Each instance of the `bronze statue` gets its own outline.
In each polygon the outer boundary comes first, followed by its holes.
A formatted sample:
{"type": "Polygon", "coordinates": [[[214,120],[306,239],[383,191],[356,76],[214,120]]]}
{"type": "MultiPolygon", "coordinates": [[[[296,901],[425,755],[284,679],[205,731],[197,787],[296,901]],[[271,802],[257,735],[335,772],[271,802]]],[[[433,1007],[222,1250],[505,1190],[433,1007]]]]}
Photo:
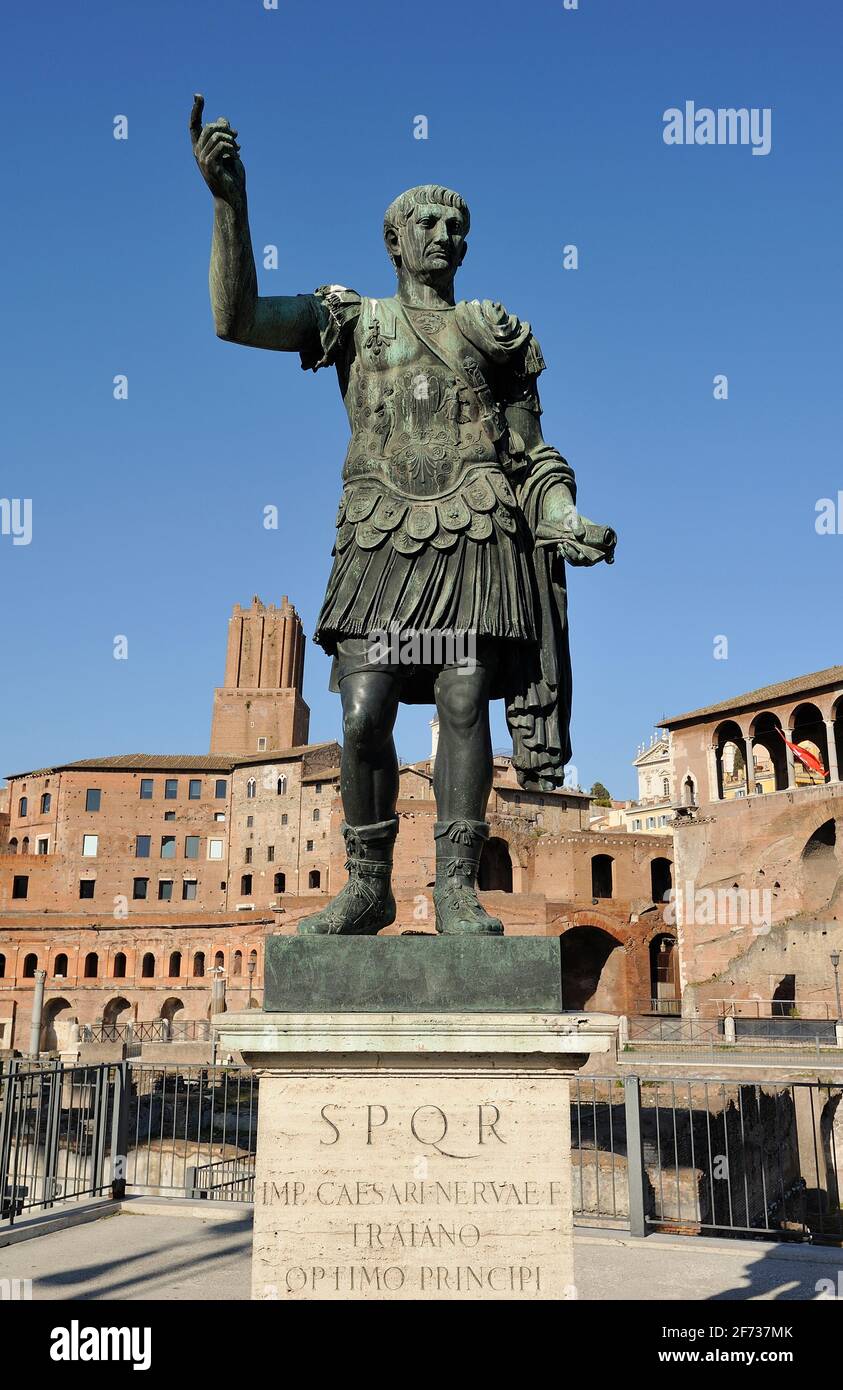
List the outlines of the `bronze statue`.
{"type": "Polygon", "coordinates": [[[302,933],[374,934],[396,919],[390,880],[397,821],[398,764],[392,734],[399,703],[436,703],[440,729],[434,776],[437,809],[435,906],[437,931],[501,934],[502,924],[483,910],[475,893],[479,859],[489,831],[485,816],[493,773],[488,701],[503,697],[513,741],[513,761],[522,787],[546,790],[562,786],[569,749],[571,682],[564,566],[613,562],[616,533],[579,516],[572,468],[542,437],[537,379],[545,363],[529,326],[492,301],[455,302],[452,284],[466,253],[470,210],[459,194],[437,185],[412,188],[395,199],[384,216],[384,240],[398,278],[395,296],[373,300],[337,284],[297,296],[259,297],[248,221],[245,176],[236,133],[225,119],[202,125],[203,97],[196,96],[189,122],[194,155],[216,202],[209,287],[217,334],[228,342],[300,354],[303,368],[335,367],[351,426],[331,574],[314,638],[334,659],[330,686],[341,693],[344,731],[341,776],[349,881],[328,907],[298,924],[302,933]],[[402,660],[406,635],[438,640],[429,658],[402,660]]]}

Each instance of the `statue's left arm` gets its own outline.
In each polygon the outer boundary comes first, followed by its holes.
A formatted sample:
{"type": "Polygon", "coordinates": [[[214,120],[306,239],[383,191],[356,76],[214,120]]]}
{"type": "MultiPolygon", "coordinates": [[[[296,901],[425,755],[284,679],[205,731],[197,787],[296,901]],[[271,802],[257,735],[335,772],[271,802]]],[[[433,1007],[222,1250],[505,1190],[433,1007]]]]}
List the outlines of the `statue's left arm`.
{"type": "Polygon", "coordinates": [[[593,523],[579,513],[576,503],[576,488],[572,471],[555,448],[543,439],[537,390],[534,377],[524,400],[507,403],[505,411],[511,439],[515,440],[529,468],[528,476],[538,469],[551,476],[544,489],[537,538],[540,544],[556,544],[561,555],[574,566],[591,566],[602,560],[613,564],[617,536],[612,528],[593,523]]]}

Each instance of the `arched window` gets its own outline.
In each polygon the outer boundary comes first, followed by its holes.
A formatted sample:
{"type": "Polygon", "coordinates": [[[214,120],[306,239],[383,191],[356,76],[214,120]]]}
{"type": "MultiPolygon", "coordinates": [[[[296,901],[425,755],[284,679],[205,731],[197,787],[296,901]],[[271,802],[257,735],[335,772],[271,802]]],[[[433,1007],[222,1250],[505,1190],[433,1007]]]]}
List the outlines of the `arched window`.
{"type": "Polygon", "coordinates": [[[203,952],[195,952],[193,960],[193,976],[197,978],[205,977],[205,956],[203,952]]]}
{"type": "Polygon", "coordinates": [[[696,792],[694,780],[690,774],[686,778],[683,785],[683,805],[689,808],[695,807],[697,803],[696,796],[696,792]]]}
{"type": "Polygon", "coordinates": [[[24,836],[21,845],[21,853],[25,855],[29,854],[30,848],[30,840],[28,836],[24,836]]]}
{"type": "Polygon", "coordinates": [[[126,978],[126,957],[124,953],[118,951],[113,960],[113,978],[126,978]]]}
{"type": "Polygon", "coordinates": [[[669,859],[662,857],[651,860],[651,894],[653,902],[662,902],[667,900],[667,896],[672,888],[672,864],[669,859]]]}
{"type": "Polygon", "coordinates": [[[309,872],[308,879],[308,884],[309,888],[314,889],[320,888],[321,884],[321,874],[319,870],[315,869],[309,872]]]}
{"type": "Polygon", "coordinates": [[[5,976],[6,959],[4,954],[0,953],[0,978],[4,978],[5,976]]]}
{"type": "Polygon", "coordinates": [[[675,937],[668,934],[660,934],[651,941],[649,949],[650,961],[650,982],[651,1010],[660,1013],[671,1013],[675,1011],[671,1005],[679,996],[675,937]]]}
{"type": "Polygon", "coordinates": [[[242,974],[242,951],[236,950],[232,958],[231,975],[238,976],[242,974]]]}
{"type": "Polygon", "coordinates": [[[313,809],[312,818],[313,822],[318,822],[320,819],[320,810],[318,807],[313,809]]]}
{"type": "Polygon", "coordinates": [[[169,978],[178,978],[181,976],[182,962],[182,956],[180,951],[174,951],[170,954],[168,974],[169,978]]]}
{"type": "Polygon", "coordinates": [[[754,767],[752,780],[756,791],[763,794],[786,789],[788,785],[788,758],[780,721],[776,715],[768,711],[759,715],[753,720],[750,730],[752,740],[753,762],[754,767]]]}
{"type": "Polygon", "coordinates": [[[18,853],[18,849],[19,843],[17,837],[12,837],[9,842],[9,852],[16,855],[18,853]]]}
{"type": "Polygon", "coordinates": [[[286,886],[286,880],[284,872],[277,872],[274,876],[274,893],[281,893],[285,892],[286,886]]]}
{"type": "Polygon", "coordinates": [[[28,800],[26,796],[22,796],[19,800],[18,811],[19,817],[24,817],[27,815],[28,807],[28,800]]]}
{"type": "Polygon", "coordinates": [[[747,785],[747,776],[744,734],[740,726],[733,720],[726,720],[720,724],[715,732],[715,756],[717,776],[717,799],[729,800],[745,796],[747,785]]]}
{"type": "Polygon", "coordinates": [[[829,755],[827,731],[824,719],[818,707],[810,703],[802,703],[793,713],[789,739],[804,751],[805,760],[795,754],[794,774],[796,786],[819,784],[828,780],[829,755]]]}
{"type": "Polygon", "coordinates": [[[34,978],[36,970],[38,967],[38,959],[36,954],[30,953],[25,957],[23,973],[23,978],[34,978]]]}
{"type": "Polygon", "coordinates": [[[611,856],[606,854],[600,854],[592,857],[591,863],[592,873],[592,898],[610,899],[613,895],[613,860],[611,856]]]}
{"type": "Polygon", "coordinates": [[[276,789],[277,795],[285,795],[287,791],[287,777],[284,775],[278,776],[276,789]]]}
{"type": "Polygon", "coordinates": [[[250,778],[247,782],[247,799],[254,799],[256,795],[256,781],[254,778],[250,778]]]}
{"type": "Polygon", "coordinates": [[[50,811],[51,803],[51,794],[47,792],[42,794],[40,808],[42,814],[46,814],[50,811]]]}
{"type": "Polygon", "coordinates": [[[249,964],[257,967],[257,949],[251,949],[249,956],[249,964]]]}
{"type": "Polygon", "coordinates": [[[84,978],[90,979],[98,977],[98,956],[96,952],[90,952],[85,956],[84,973],[84,978]]]}
{"type": "Polygon", "coordinates": [[[155,958],[153,953],[148,952],[144,954],[142,961],[142,978],[154,978],[155,974],[155,958]]]}
{"type": "Polygon", "coordinates": [[[214,964],[215,968],[224,968],[224,953],[221,951],[216,951],[214,958],[214,964]]]}
{"type": "Polygon", "coordinates": [[[241,877],[241,894],[246,895],[250,895],[252,891],[252,874],[243,874],[241,877]]]}

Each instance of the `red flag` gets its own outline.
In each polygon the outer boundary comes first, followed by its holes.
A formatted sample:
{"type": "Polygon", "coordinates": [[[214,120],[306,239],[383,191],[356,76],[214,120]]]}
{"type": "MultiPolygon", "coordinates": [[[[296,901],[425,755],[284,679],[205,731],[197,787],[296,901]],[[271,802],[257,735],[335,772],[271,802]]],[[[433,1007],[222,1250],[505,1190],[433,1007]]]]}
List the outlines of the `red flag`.
{"type": "Polygon", "coordinates": [[[791,750],[809,770],[817,772],[825,777],[827,773],[821,761],[807,750],[798,745],[791,742],[786,738],[782,730],[779,727],[778,731],[786,744],[791,750]]]}

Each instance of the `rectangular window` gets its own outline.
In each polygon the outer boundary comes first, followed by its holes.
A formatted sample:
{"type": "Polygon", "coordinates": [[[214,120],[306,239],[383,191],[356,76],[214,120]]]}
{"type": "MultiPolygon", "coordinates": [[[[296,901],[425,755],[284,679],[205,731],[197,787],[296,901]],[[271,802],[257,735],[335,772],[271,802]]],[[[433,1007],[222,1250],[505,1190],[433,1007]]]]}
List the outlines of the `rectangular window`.
{"type": "Polygon", "coordinates": [[[189,799],[194,800],[201,799],[201,794],[202,786],[201,779],[189,779],[189,799]]]}
{"type": "Polygon", "coordinates": [[[245,851],[245,864],[252,864],[252,847],[247,847],[245,851]]]}
{"type": "Polygon", "coordinates": [[[257,745],[258,751],[266,751],[267,747],[267,738],[264,736],[260,736],[257,741],[257,745]]]}
{"type": "Polygon", "coordinates": [[[226,818],[226,814],[223,812],[214,813],[214,821],[220,823],[225,822],[226,818]]]}
{"type": "Polygon", "coordinates": [[[153,799],[154,783],[153,779],[143,777],[140,781],[140,799],[153,799]]]}
{"type": "Polygon", "coordinates": [[[93,899],[95,892],[95,879],[82,879],[79,883],[79,899],[93,899]]]}
{"type": "Polygon", "coordinates": [[[209,839],[208,844],[208,860],[223,860],[223,853],[224,841],[220,839],[209,839]]]}
{"type": "Polygon", "coordinates": [[[165,781],[165,799],[176,799],[178,792],[178,779],[174,778],[167,778],[165,781]]]}
{"type": "Polygon", "coordinates": [[[313,851],[314,847],[314,841],[310,839],[306,841],[306,851],[313,851]]]}
{"type": "Polygon", "coordinates": [[[184,853],[186,859],[195,859],[199,858],[200,836],[187,836],[185,839],[185,848],[184,853]]]}
{"type": "Polygon", "coordinates": [[[94,834],[87,834],[83,836],[83,842],[82,853],[84,857],[96,857],[98,850],[98,835],[94,834]]]}
{"type": "Polygon", "coordinates": [[[647,829],[651,829],[655,828],[655,817],[649,816],[651,817],[647,817],[646,824],[647,829]]]}
{"type": "Polygon", "coordinates": [[[172,822],[176,820],[176,815],[175,811],[168,811],[164,813],[163,819],[167,822],[172,822]]]}
{"type": "Polygon", "coordinates": [[[227,781],[224,779],[217,779],[215,782],[215,799],[225,799],[227,795],[227,781]]]}
{"type": "Polygon", "coordinates": [[[146,858],[150,856],[151,844],[151,836],[147,835],[136,835],[136,841],[135,858],[146,858]]]}
{"type": "Polygon", "coordinates": [[[253,816],[247,816],[246,823],[246,828],[253,828],[253,816]]]}
{"type": "Polygon", "coordinates": [[[133,900],[146,900],[148,893],[148,878],[135,878],[133,881],[133,900]]]}
{"type": "Polygon", "coordinates": [[[322,790],[322,782],[315,782],[315,794],[320,794],[322,790]]]}
{"type": "Polygon", "coordinates": [[[267,848],[267,858],[268,862],[273,862],[275,858],[275,849],[274,845],[268,845],[267,848]]]}
{"type": "Polygon", "coordinates": [[[15,900],[22,900],[28,897],[28,875],[16,875],[13,877],[12,898],[15,900]]]}
{"type": "Polygon", "coordinates": [[[197,898],[198,883],[197,880],[185,879],[182,886],[182,899],[186,901],[191,901],[197,898]]]}
{"type": "Polygon", "coordinates": [[[86,792],[86,797],[85,808],[87,812],[99,812],[101,804],[101,789],[89,788],[86,792]]]}
{"type": "Polygon", "coordinates": [[[47,855],[49,851],[49,837],[39,837],[36,842],[37,846],[37,855],[47,855]]]}
{"type": "Polygon", "coordinates": [[[171,859],[176,857],[176,840],[175,836],[164,836],[161,840],[161,859],[171,859]]]}
{"type": "Polygon", "coordinates": [[[288,817],[287,813],[282,813],[281,820],[281,825],[285,827],[288,823],[288,817]]]}
{"type": "Polygon", "coordinates": [[[173,881],[161,879],[158,883],[158,899],[162,901],[168,901],[172,900],[173,881]]]}

